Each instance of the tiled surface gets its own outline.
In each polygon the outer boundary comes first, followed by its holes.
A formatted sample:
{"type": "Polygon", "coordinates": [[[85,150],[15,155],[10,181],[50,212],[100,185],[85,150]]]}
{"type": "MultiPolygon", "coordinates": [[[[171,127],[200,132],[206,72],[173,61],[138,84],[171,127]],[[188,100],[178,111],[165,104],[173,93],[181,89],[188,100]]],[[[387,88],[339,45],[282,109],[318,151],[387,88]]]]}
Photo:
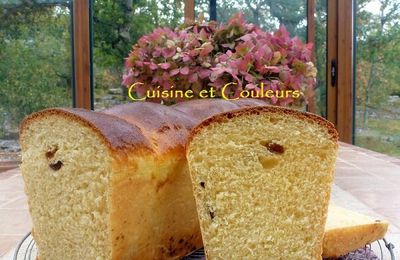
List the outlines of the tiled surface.
{"type": "Polygon", "coordinates": [[[22,178],[18,169],[15,169],[0,173],[0,257],[4,256],[7,252],[11,250],[26,233],[30,231],[32,225],[28,211],[26,196],[25,197],[22,178]]]}
{"type": "Polygon", "coordinates": [[[355,197],[369,208],[382,215],[392,223],[400,228],[400,159],[390,157],[364,149],[345,144],[341,144],[336,168],[335,184],[345,192],[355,197]]]}
{"type": "MultiPolygon", "coordinates": [[[[400,159],[391,157],[346,144],[340,144],[339,157],[337,161],[336,178],[332,193],[332,202],[340,206],[344,207],[379,218],[385,219],[391,222],[390,229],[386,237],[396,246],[396,256],[400,259],[400,159]]],[[[7,259],[11,259],[12,251],[17,243],[31,228],[31,221],[28,212],[26,200],[23,190],[22,178],[18,169],[12,170],[0,173],[0,257],[7,259]]]]}

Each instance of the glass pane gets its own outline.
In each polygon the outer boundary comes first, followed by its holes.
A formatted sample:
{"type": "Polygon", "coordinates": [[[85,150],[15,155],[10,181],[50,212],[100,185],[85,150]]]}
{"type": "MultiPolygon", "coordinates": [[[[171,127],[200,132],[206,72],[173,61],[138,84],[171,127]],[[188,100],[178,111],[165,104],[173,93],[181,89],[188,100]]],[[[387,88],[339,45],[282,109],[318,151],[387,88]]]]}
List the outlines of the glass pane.
{"type": "Polygon", "coordinates": [[[210,0],[195,0],[195,12],[196,20],[200,15],[204,16],[205,19],[208,20],[210,19],[209,10],[209,4],[210,0]]]}
{"type": "Polygon", "coordinates": [[[400,65],[398,61],[400,54],[400,45],[398,44],[400,33],[398,25],[400,21],[398,1],[357,0],[356,27],[356,107],[355,116],[356,120],[355,139],[355,144],[373,150],[395,156],[400,156],[400,65]]]}
{"type": "Polygon", "coordinates": [[[18,137],[18,128],[20,121],[28,114],[49,107],[72,106],[72,81],[71,38],[71,13],[69,1],[35,1],[0,1],[0,8],[0,144],[0,166],[9,160],[16,160],[19,149],[17,141],[18,137]]]}
{"type": "MultiPolygon", "coordinates": [[[[272,1],[268,0],[247,1],[247,0],[234,1],[224,0],[217,0],[217,20],[225,22],[234,14],[238,12],[244,13],[247,21],[258,25],[266,31],[274,31],[283,23],[292,36],[297,36],[305,43],[307,39],[307,1],[277,0],[272,1]]],[[[321,116],[326,117],[326,79],[327,75],[326,70],[326,62],[327,46],[326,42],[327,28],[327,0],[316,0],[316,11],[314,15],[315,23],[315,41],[314,43],[315,63],[317,70],[317,81],[314,98],[313,110],[321,116]]],[[[196,0],[196,16],[202,15],[209,20],[209,0],[196,0]]]]}
{"type": "Polygon", "coordinates": [[[103,109],[127,101],[126,94],[126,88],[121,85],[123,71],[124,69],[124,60],[128,55],[132,47],[142,35],[149,33],[155,28],[160,27],[169,27],[173,28],[182,23],[184,19],[183,11],[184,5],[183,0],[153,1],[118,1],[94,0],[94,7],[94,76],[95,98],[94,105],[96,109],[103,109]]]}
{"type": "MultiPolygon", "coordinates": [[[[272,31],[278,29],[281,24],[285,25],[292,36],[296,35],[302,39],[305,43],[307,36],[307,0],[301,0],[297,1],[289,0],[258,0],[254,1],[242,0],[235,1],[229,0],[217,0],[217,20],[223,22],[227,22],[231,16],[241,11],[245,16],[248,22],[256,24],[266,31],[272,31]]],[[[209,0],[196,0],[196,15],[203,14],[205,18],[209,19],[209,0]]]]}
{"type": "Polygon", "coordinates": [[[317,69],[317,81],[315,93],[315,112],[321,116],[326,117],[327,95],[327,74],[326,70],[327,56],[327,44],[326,40],[327,36],[327,0],[316,0],[316,12],[314,16],[315,22],[315,42],[314,46],[315,54],[315,61],[317,69]]]}

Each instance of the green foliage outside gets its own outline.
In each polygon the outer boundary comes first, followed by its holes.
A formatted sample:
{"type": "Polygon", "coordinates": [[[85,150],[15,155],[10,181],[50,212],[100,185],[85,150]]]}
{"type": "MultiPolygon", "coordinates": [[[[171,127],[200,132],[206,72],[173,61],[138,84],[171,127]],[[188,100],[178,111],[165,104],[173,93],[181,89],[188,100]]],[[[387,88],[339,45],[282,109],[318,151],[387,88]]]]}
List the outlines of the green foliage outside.
{"type": "Polygon", "coordinates": [[[71,56],[69,27],[70,23],[68,9],[60,6],[57,10],[46,8],[47,9],[13,6],[4,7],[0,4],[0,114],[0,137],[7,135],[15,135],[20,121],[28,114],[47,107],[58,106],[71,106],[71,56]]]}
{"type": "Polygon", "coordinates": [[[183,22],[183,9],[184,5],[182,0],[166,0],[168,1],[142,0],[133,1],[125,0],[116,1],[108,0],[94,0],[94,71],[95,93],[95,108],[100,109],[114,105],[116,103],[124,102],[124,89],[121,84],[124,60],[128,55],[134,43],[143,35],[151,32],[154,28],[161,27],[170,27],[174,28],[183,22]]]}
{"type": "MultiPolygon", "coordinates": [[[[69,0],[55,1],[1,1],[0,9],[0,138],[17,131],[18,124],[25,115],[46,107],[59,106],[71,106],[72,87],[71,70],[72,66],[71,51],[71,21],[69,0]]],[[[398,122],[400,121],[400,100],[396,97],[400,96],[400,64],[398,60],[400,49],[399,2],[395,0],[357,0],[356,34],[357,39],[356,102],[356,144],[386,153],[400,156],[400,134],[398,122]],[[371,3],[375,3],[376,8],[370,8],[371,3]]],[[[100,109],[123,101],[121,82],[124,60],[134,43],[143,35],[160,26],[174,27],[183,22],[183,0],[168,0],[164,1],[146,0],[94,0],[94,66],[95,108],[100,109]]],[[[242,11],[248,21],[258,24],[265,30],[275,30],[283,23],[292,35],[298,35],[302,40],[306,40],[306,1],[278,0],[240,0],[236,1],[218,0],[217,15],[220,21],[225,21],[236,12],[242,11]]],[[[316,0],[316,38],[315,47],[318,76],[315,98],[317,112],[322,115],[326,114],[326,0],[316,0]]],[[[196,16],[202,13],[208,18],[208,0],[196,0],[196,16]]]]}
{"type": "Polygon", "coordinates": [[[400,2],[395,0],[358,0],[356,22],[357,56],[356,60],[357,64],[356,71],[356,123],[355,144],[377,151],[393,155],[400,156],[400,64],[399,60],[400,52],[400,30],[399,26],[400,18],[400,2]],[[371,6],[371,2],[376,3],[371,6]]]}
{"type": "MultiPolygon", "coordinates": [[[[285,25],[285,26],[292,36],[297,35],[304,41],[306,41],[306,32],[307,28],[306,17],[307,0],[301,0],[296,1],[290,0],[280,0],[276,1],[266,0],[239,0],[235,1],[227,0],[219,0],[217,3],[217,20],[226,23],[232,15],[238,12],[242,12],[247,21],[256,24],[266,31],[273,31],[279,28],[280,23],[285,25]]],[[[209,0],[196,0],[196,14],[198,15],[202,14],[206,17],[208,17],[209,7],[209,0]]]]}

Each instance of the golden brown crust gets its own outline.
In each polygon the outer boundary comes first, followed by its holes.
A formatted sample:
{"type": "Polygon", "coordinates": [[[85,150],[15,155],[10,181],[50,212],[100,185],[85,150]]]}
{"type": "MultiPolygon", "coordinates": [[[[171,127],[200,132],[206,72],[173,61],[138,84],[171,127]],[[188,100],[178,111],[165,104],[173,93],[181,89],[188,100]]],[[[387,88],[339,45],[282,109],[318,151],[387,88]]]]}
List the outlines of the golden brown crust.
{"type": "Polygon", "coordinates": [[[23,136],[24,131],[28,128],[31,122],[53,115],[59,115],[70,119],[70,120],[78,122],[92,129],[102,139],[109,149],[116,151],[122,151],[136,149],[142,149],[150,151],[152,150],[152,146],[142,133],[139,128],[134,125],[130,124],[124,120],[117,117],[87,110],[74,108],[50,108],[52,109],[47,109],[31,114],[22,121],[20,128],[20,135],[23,136]]]}
{"type": "Polygon", "coordinates": [[[282,115],[290,115],[309,122],[314,123],[326,128],[333,141],[337,142],[339,137],[338,133],[333,124],[327,120],[317,115],[305,112],[302,112],[292,109],[274,106],[258,106],[254,107],[247,107],[218,114],[214,116],[210,117],[203,121],[192,130],[188,140],[187,144],[189,144],[195,135],[196,135],[204,128],[212,124],[221,123],[233,118],[248,115],[258,115],[262,113],[276,113],[282,115]]]}
{"type": "Polygon", "coordinates": [[[174,149],[180,152],[184,153],[184,147],[188,136],[191,129],[196,125],[198,120],[191,118],[184,113],[164,105],[146,102],[137,102],[116,106],[101,112],[121,118],[138,127],[146,138],[152,143],[154,150],[161,154],[174,149]]]}
{"type": "Polygon", "coordinates": [[[139,146],[160,153],[170,152],[174,151],[183,153],[190,131],[205,118],[227,111],[244,107],[265,105],[265,101],[253,99],[242,99],[235,101],[217,100],[195,100],[187,102],[183,102],[170,107],[158,104],[146,102],[138,102],[115,106],[100,112],[95,112],[83,109],[73,108],[52,108],[43,110],[32,114],[25,118],[21,124],[20,129],[21,135],[32,121],[54,114],[65,116],[72,120],[80,122],[94,130],[101,138],[109,148],[115,151],[138,148],[139,146]]]}
{"type": "Polygon", "coordinates": [[[389,224],[383,220],[376,220],[375,218],[332,205],[330,205],[329,208],[323,243],[323,257],[328,258],[341,256],[353,251],[384,237],[387,231],[389,224]]]}
{"type": "Polygon", "coordinates": [[[382,239],[386,232],[388,227],[388,223],[373,223],[359,226],[339,228],[337,229],[326,231],[324,236],[323,251],[323,258],[339,257],[344,255],[352,251],[356,250],[377,240],[382,239]]]}

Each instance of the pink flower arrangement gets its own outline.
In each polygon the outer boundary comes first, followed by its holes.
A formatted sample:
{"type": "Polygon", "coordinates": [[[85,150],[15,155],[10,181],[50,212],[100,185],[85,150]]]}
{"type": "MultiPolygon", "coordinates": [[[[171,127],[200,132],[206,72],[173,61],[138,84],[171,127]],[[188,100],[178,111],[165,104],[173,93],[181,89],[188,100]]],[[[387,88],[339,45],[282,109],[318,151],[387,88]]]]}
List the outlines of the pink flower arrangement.
{"type": "MultiPolygon", "coordinates": [[[[291,38],[284,26],[272,33],[265,32],[256,26],[245,22],[243,15],[239,13],[231,18],[227,25],[219,25],[215,22],[200,22],[184,25],[174,30],[166,28],[157,28],[151,33],[140,38],[126,59],[122,84],[128,87],[137,82],[145,83],[134,88],[135,94],[139,97],[145,96],[146,91],[153,89],[170,90],[173,85],[174,89],[186,90],[190,89],[196,94],[205,89],[215,88],[217,97],[221,97],[221,90],[224,85],[230,82],[236,82],[229,96],[233,98],[238,97],[241,91],[245,90],[260,91],[260,86],[262,82],[264,90],[282,91],[287,90],[298,90],[304,93],[311,93],[315,85],[316,69],[311,61],[312,51],[312,45],[302,43],[298,37],[291,38]]],[[[273,97],[269,99],[272,104],[285,106],[305,102],[304,94],[298,99],[287,97],[279,98],[273,97]]],[[[150,100],[169,104],[182,101],[160,98],[150,100]]]]}

